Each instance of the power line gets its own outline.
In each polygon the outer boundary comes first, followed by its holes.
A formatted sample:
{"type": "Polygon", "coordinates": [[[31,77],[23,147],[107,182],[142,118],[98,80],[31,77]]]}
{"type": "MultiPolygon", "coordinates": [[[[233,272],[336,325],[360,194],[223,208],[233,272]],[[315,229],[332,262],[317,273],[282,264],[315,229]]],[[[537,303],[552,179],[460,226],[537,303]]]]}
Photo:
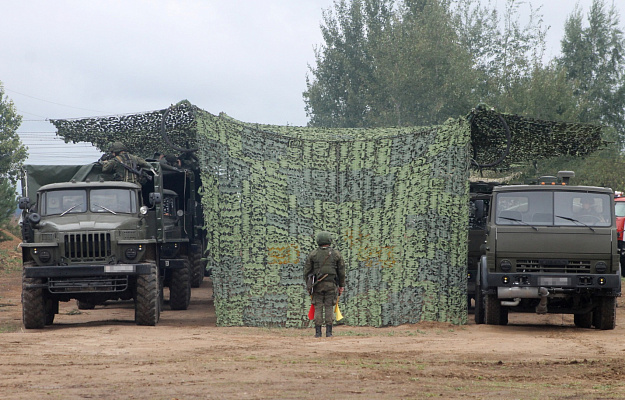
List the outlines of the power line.
{"type": "MultiPolygon", "coordinates": [[[[5,90],[10,92],[30,98],[40,101],[60,106],[81,110],[100,113],[104,113],[111,114],[111,113],[104,112],[102,111],[83,108],[67,105],[39,98],[26,94],[15,91],[12,90],[5,87],[4,88],[5,90]]],[[[32,114],[30,115],[34,115],[36,114],[32,114]]]]}

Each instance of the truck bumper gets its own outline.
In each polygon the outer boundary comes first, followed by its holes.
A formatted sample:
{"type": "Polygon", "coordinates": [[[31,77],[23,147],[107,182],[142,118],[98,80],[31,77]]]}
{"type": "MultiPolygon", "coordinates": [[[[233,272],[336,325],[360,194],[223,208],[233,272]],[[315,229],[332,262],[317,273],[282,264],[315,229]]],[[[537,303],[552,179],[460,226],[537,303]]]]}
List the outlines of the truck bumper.
{"type": "Polygon", "coordinates": [[[508,288],[519,287],[540,287],[551,288],[572,289],[582,291],[611,291],[618,296],[621,291],[621,277],[617,274],[539,274],[517,273],[494,273],[488,272],[486,279],[486,283],[489,288],[500,287],[508,288]]]}
{"type": "Polygon", "coordinates": [[[24,277],[29,278],[64,278],[85,277],[115,275],[147,275],[151,273],[152,264],[128,264],[94,265],[64,266],[44,266],[24,267],[24,277]]]}
{"type": "Polygon", "coordinates": [[[182,269],[186,267],[185,262],[185,260],[181,259],[160,259],[160,262],[159,267],[162,269],[182,269]]]}

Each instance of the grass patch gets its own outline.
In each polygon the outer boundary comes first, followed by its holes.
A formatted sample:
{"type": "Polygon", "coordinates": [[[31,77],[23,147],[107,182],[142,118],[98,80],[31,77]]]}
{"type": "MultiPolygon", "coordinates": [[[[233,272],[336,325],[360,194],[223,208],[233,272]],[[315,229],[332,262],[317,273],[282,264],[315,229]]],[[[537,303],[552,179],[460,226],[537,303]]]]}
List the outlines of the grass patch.
{"type": "Polygon", "coordinates": [[[21,324],[16,323],[12,322],[8,322],[0,324],[0,334],[5,333],[13,333],[19,331],[21,328],[21,324]]]}
{"type": "Polygon", "coordinates": [[[7,273],[11,273],[16,272],[21,270],[22,266],[22,261],[20,256],[17,252],[4,249],[0,249],[0,272],[7,273]]]}

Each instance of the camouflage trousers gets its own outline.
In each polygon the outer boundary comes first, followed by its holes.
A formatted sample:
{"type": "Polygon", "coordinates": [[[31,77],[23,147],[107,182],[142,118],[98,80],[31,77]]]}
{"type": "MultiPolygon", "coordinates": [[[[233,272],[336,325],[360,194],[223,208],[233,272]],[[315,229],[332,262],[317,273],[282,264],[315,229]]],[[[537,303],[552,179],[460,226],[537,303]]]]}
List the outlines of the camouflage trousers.
{"type": "Polygon", "coordinates": [[[312,303],[314,304],[315,310],[314,321],[315,325],[332,325],[334,318],[334,305],[336,304],[337,296],[337,287],[333,281],[320,281],[315,287],[312,297],[312,303]]]}

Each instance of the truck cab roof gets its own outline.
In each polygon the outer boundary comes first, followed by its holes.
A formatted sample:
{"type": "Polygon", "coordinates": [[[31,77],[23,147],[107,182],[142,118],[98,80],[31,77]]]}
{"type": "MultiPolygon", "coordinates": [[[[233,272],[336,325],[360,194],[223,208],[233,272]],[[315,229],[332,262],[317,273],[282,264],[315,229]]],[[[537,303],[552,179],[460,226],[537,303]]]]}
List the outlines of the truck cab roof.
{"type": "Polygon", "coordinates": [[[134,183],[117,181],[93,181],[91,182],[63,182],[47,184],[39,188],[39,191],[43,191],[65,189],[95,188],[107,188],[105,187],[119,188],[134,189],[132,190],[140,189],[140,185],[134,183]]]}

